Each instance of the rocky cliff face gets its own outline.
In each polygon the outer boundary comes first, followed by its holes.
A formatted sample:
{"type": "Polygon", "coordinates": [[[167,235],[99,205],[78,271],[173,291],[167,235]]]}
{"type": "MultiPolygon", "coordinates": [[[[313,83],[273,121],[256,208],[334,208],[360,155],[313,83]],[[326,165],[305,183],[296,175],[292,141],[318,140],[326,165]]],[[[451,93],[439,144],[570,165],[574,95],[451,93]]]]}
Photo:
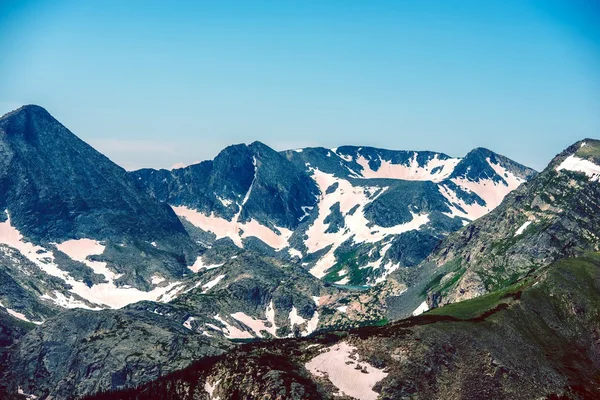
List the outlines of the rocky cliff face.
{"type": "Polygon", "coordinates": [[[433,252],[412,272],[404,275],[396,274],[391,278],[404,283],[410,288],[399,297],[383,287],[378,290],[390,295],[385,308],[379,311],[394,319],[408,316],[425,301],[423,307],[429,308],[472,298],[510,285],[529,275],[534,271],[558,259],[600,249],[599,233],[600,187],[598,181],[600,141],[587,139],[576,143],[555,157],[544,171],[508,195],[496,209],[447,237],[439,243],[433,252]]]}
{"type": "Polygon", "coordinates": [[[143,299],[156,299],[164,292],[169,281],[180,280],[196,258],[197,249],[173,211],[136,188],[125,171],[76,137],[41,107],[25,106],[0,118],[0,255],[3,259],[3,280],[22,287],[11,292],[5,290],[0,300],[5,306],[24,315],[26,319],[38,322],[51,315],[53,308],[81,306],[89,308],[119,307],[127,303],[143,299]]]}
{"type": "Polygon", "coordinates": [[[213,160],[170,171],[146,169],[132,172],[131,176],[138,186],[147,191],[158,200],[171,205],[190,208],[218,218],[230,221],[235,217],[236,221],[242,224],[254,221],[266,227],[275,230],[279,227],[287,229],[295,229],[304,215],[303,207],[311,208],[315,205],[318,192],[315,184],[307,174],[305,170],[290,163],[280,154],[260,142],[255,142],[249,145],[236,145],[226,148],[213,160]]]}
{"type": "Polygon", "coordinates": [[[185,367],[194,360],[219,354],[232,346],[228,341],[215,337],[210,337],[186,328],[175,317],[179,310],[165,305],[161,313],[137,309],[92,311],[79,309],[65,312],[34,329],[20,339],[9,359],[11,365],[8,380],[10,386],[20,388],[23,392],[45,398],[73,399],[86,394],[102,390],[114,390],[140,384],[185,367]]]}
{"type": "Polygon", "coordinates": [[[577,255],[585,251],[598,251],[600,247],[598,227],[600,227],[600,185],[594,172],[587,173],[568,163],[573,159],[585,166],[588,162],[594,169],[600,153],[600,141],[584,140],[573,145],[557,156],[541,174],[509,195],[500,207],[493,212],[464,228],[461,232],[446,239],[428,259],[437,266],[452,265],[453,271],[442,277],[437,288],[431,288],[430,292],[439,292],[439,303],[459,301],[509,285],[536,269],[560,258],[577,255]],[[456,284],[447,284],[453,280],[456,284]]]}
{"type": "Polygon", "coordinates": [[[213,160],[171,171],[142,170],[131,173],[133,180],[157,200],[171,204],[192,235],[197,235],[206,247],[225,241],[240,248],[250,249],[285,260],[299,262],[314,275],[330,283],[357,285],[372,285],[382,282],[391,271],[414,267],[426,257],[441,238],[495,208],[506,194],[535,175],[534,171],[486,149],[475,149],[464,158],[453,158],[441,153],[400,151],[345,146],[334,149],[308,148],[277,153],[260,143],[228,147],[213,160]]]}
{"type": "Polygon", "coordinates": [[[348,332],[333,332],[302,340],[292,339],[243,345],[222,356],[202,361],[186,369],[128,391],[100,394],[86,399],[96,399],[207,398],[324,399],[340,398],[385,399],[409,398],[422,399],[466,399],[489,398],[503,399],[548,398],[590,399],[600,397],[600,388],[596,378],[600,370],[600,356],[596,344],[598,337],[597,311],[600,304],[600,259],[597,253],[574,259],[565,259],[514,286],[479,298],[447,306],[418,316],[381,327],[362,328],[348,332]]]}

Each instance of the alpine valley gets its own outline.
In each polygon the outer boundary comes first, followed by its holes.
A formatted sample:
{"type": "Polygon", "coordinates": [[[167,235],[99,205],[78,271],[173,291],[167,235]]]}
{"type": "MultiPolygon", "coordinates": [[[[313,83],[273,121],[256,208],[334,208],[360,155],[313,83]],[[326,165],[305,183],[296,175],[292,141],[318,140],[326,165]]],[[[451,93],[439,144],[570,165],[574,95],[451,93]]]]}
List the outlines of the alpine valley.
{"type": "Polygon", "coordinates": [[[585,138],[559,153],[541,173],[484,148],[476,148],[460,158],[430,151],[387,150],[369,147],[305,148],[277,152],[261,142],[228,146],[213,159],[176,169],[126,171],[77,137],[41,107],[29,105],[0,117],[0,399],[465,399],[600,399],[600,141],[585,138]]]}

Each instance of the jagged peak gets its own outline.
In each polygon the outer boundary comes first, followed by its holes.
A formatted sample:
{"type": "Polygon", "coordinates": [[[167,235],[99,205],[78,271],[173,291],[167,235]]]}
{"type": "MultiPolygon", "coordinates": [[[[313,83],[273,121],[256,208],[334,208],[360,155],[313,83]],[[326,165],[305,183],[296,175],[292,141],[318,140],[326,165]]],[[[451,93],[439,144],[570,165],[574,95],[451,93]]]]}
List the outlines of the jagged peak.
{"type": "Polygon", "coordinates": [[[556,170],[568,157],[576,157],[600,165],[600,140],[591,138],[587,138],[578,141],[571,145],[554,157],[545,170],[556,170]]]}

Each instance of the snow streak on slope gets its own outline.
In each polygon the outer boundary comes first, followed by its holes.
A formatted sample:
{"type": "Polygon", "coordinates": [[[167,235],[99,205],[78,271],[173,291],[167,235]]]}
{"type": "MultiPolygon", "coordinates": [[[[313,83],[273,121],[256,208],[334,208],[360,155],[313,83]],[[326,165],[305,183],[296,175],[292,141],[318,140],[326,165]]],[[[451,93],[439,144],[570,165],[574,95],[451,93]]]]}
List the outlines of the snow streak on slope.
{"type": "Polygon", "coordinates": [[[474,193],[485,202],[485,205],[481,205],[475,202],[468,203],[460,198],[448,185],[440,185],[439,189],[441,194],[451,203],[450,207],[452,211],[445,215],[454,216],[458,216],[472,221],[486,214],[495,208],[500,204],[507,194],[514,190],[520,185],[526,181],[516,176],[500,165],[492,162],[489,157],[485,159],[490,166],[504,181],[496,182],[491,179],[481,179],[476,181],[463,178],[455,178],[449,179],[455,184],[467,192],[474,193]]]}
{"type": "Polygon", "coordinates": [[[211,289],[215,286],[224,278],[225,278],[225,275],[219,275],[212,280],[202,285],[203,290],[202,294],[205,294],[211,289]]]}
{"type": "Polygon", "coordinates": [[[413,311],[412,315],[415,316],[417,316],[429,310],[429,307],[426,301],[424,301],[413,311]]]}
{"type": "Polygon", "coordinates": [[[564,160],[556,169],[559,173],[561,170],[565,170],[584,173],[590,181],[600,181],[600,166],[588,160],[583,159],[578,157],[574,155],[571,155],[564,160]]]}
{"type": "Polygon", "coordinates": [[[307,320],[299,315],[294,305],[288,316],[290,333],[285,336],[279,336],[277,333],[278,327],[275,321],[275,309],[272,299],[265,309],[265,318],[257,318],[240,311],[223,316],[219,315],[212,317],[226,327],[223,328],[206,322],[205,326],[212,329],[218,330],[228,338],[233,339],[242,339],[255,337],[259,338],[276,337],[293,337],[295,326],[299,329],[298,333],[302,336],[307,336],[314,332],[317,328],[319,320],[319,313],[315,310],[311,318],[307,320]]]}
{"type": "Polygon", "coordinates": [[[69,273],[59,268],[55,261],[52,251],[26,241],[18,230],[11,225],[9,214],[7,221],[0,223],[0,243],[5,244],[17,250],[26,258],[35,264],[46,274],[59,278],[71,287],[70,292],[96,305],[91,306],[71,295],[67,296],[59,291],[44,294],[40,297],[49,300],[62,307],[69,308],[82,308],[97,309],[105,307],[119,308],[132,303],[144,300],[166,300],[168,293],[181,283],[175,282],[155,288],[151,291],[145,292],[135,288],[121,286],[117,287],[113,281],[120,276],[107,268],[106,263],[87,260],[90,255],[102,254],[105,247],[96,241],[89,239],[70,240],[56,245],[57,249],[63,252],[73,259],[82,262],[91,268],[97,273],[104,275],[107,282],[98,284],[88,287],[84,282],[75,280],[69,273]]]}
{"type": "Polygon", "coordinates": [[[301,331],[302,336],[306,336],[310,334],[315,331],[318,325],[319,315],[318,311],[315,311],[313,315],[309,321],[299,315],[298,314],[297,309],[293,306],[289,314],[290,326],[292,328],[292,332],[295,325],[300,327],[300,326],[304,325],[305,327],[303,331],[301,331]]]}
{"type": "Polygon", "coordinates": [[[251,333],[239,329],[221,318],[219,314],[216,314],[213,318],[221,323],[224,327],[223,329],[213,325],[208,325],[214,328],[221,331],[227,338],[232,339],[250,339],[254,337],[251,333]]]}
{"type": "Polygon", "coordinates": [[[407,180],[416,180],[420,181],[429,180],[435,182],[439,182],[450,176],[454,169],[461,159],[459,158],[449,158],[445,160],[440,159],[437,154],[423,166],[419,165],[416,151],[410,160],[408,165],[400,164],[394,164],[387,160],[382,159],[379,155],[380,167],[376,170],[371,169],[369,162],[364,156],[359,155],[355,161],[364,169],[360,173],[363,178],[383,178],[407,180]]]}
{"type": "MultiPolygon", "coordinates": [[[[185,206],[171,206],[178,216],[183,217],[195,226],[205,231],[210,232],[216,235],[217,239],[229,237],[238,247],[243,248],[242,238],[256,237],[277,251],[288,247],[288,241],[293,232],[283,227],[277,227],[273,230],[257,221],[253,218],[246,222],[240,222],[240,216],[244,206],[248,200],[252,192],[257,172],[256,166],[258,162],[254,156],[253,160],[254,170],[254,177],[242,201],[239,205],[237,212],[231,220],[216,216],[213,211],[209,216],[203,213],[189,208],[185,206]]],[[[229,206],[232,203],[222,203],[229,206]]]]}
{"type": "Polygon", "coordinates": [[[193,225],[205,231],[211,232],[216,235],[217,239],[228,237],[239,247],[243,248],[242,238],[256,237],[274,249],[280,250],[288,246],[288,241],[293,232],[283,227],[276,227],[278,233],[263,225],[253,219],[247,222],[238,222],[238,218],[235,218],[230,221],[216,216],[212,213],[208,215],[184,206],[172,206],[172,208],[178,216],[183,217],[193,225]]]}
{"type": "Polygon", "coordinates": [[[522,234],[532,222],[533,221],[528,220],[519,227],[515,233],[514,236],[517,236],[522,234]]]}
{"type": "Polygon", "coordinates": [[[72,259],[83,263],[93,269],[96,274],[104,275],[106,279],[112,282],[122,276],[121,274],[117,274],[107,268],[106,262],[100,262],[88,260],[89,256],[102,254],[104,252],[105,246],[94,240],[88,239],[72,239],[56,245],[57,249],[68,255],[72,259]]]}
{"type": "Polygon", "coordinates": [[[387,188],[382,189],[374,187],[353,186],[350,182],[312,168],[313,176],[322,194],[318,206],[318,214],[316,219],[306,232],[305,244],[310,254],[330,246],[329,250],[315,265],[310,271],[314,275],[319,278],[324,276],[327,270],[335,264],[335,250],[348,239],[352,238],[355,243],[375,243],[390,235],[400,234],[420,227],[428,222],[429,218],[427,214],[412,214],[413,218],[410,222],[392,227],[382,227],[374,225],[364,216],[364,207],[384,192],[387,188]],[[339,203],[341,213],[344,218],[345,226],[335,233],[326,232],[329,226],[325,220],[330,213],[330,209],[335,203],[339,203]],[[327,189],[337,182],[338,187],[332,192],[327,194],[327,189]]]}
{"type": "Polygon", "coordinates": [[[258,337],[264,337],[261,331],[265,331],[272,335],[272,336],[277,337],[276,332],[278,328],[275,323],[275,312],[272,299],[265,311],[266,320],[259,319],[249,316],[242,312],[233,313],[231,316],[232,317],[250,328],[254,333],[258,337]]]}
{"type": "Polygon", "coordinates": [[[448,205],[451,210],[451,213],[443,213],[451,218],[456,216],[470,220],[476,219],[484,215],[488,212],[487,207],[474,202],[470,204],[457,196],[456,192],[446,185],[441,184],[438,188],[441,194],[447,199],[449,203],[448,205]]]}
{"type": "Polygon", "coordinates": [[[16,318],[21,320],[39,325],[40,323],[41,325],[43,321],[32,321],[28,319],[25,315],[12,309],[5,306],[4,305],[4,304],[0,302],[0,307],[1,307],[5,308],[6,312],[12,316],[16,318]]]}
{"type": "Polygon", "coordinates": [[[188,269],[195,273],[199,272],[202,269],[210,270],[211,269],[217,268],[223,265],[223,263],[219,264],[205,264],[202,258],[202,256],[198,256],[196,260],[192,266],[188,266],[188,269]]]}

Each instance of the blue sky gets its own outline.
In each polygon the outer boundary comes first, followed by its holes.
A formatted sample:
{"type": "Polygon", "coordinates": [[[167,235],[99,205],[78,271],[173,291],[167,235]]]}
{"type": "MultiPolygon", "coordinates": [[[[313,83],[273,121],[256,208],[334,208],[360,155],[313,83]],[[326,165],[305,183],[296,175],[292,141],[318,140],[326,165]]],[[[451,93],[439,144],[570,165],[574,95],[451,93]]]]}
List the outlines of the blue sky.
{"type": "Polygon", "coordinates": [[[482,145],[540,170],[560,150],[583,137],[600,137],[600,5],[597,0],[409,1],[127,1],[49,1],[1,0],[0,5],[0,114],[28,103],[42,105],[72,131],[126,168],[159,167],[211,158],[229,144],[260,140],[277,149],[311,146],[366,145],[396,149],[430,149],[457,156],[482,145]]]}

